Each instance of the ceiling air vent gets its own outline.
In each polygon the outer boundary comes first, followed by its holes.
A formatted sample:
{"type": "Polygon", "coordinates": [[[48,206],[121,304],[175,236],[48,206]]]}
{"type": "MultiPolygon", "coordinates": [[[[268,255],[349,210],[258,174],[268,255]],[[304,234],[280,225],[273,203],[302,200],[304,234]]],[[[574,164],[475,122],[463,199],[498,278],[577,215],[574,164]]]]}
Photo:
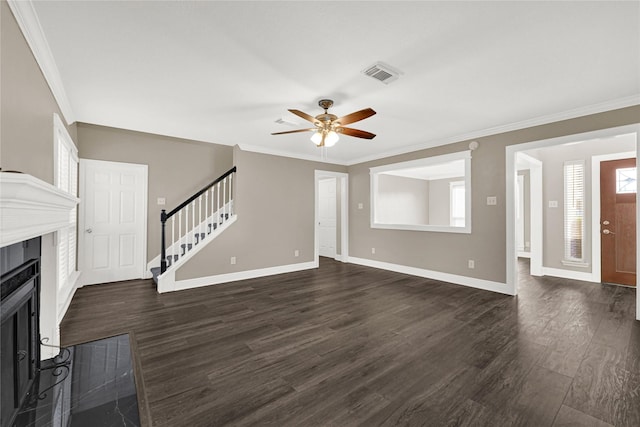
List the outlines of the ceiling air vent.
{"type": "Polygon", "coordinates": [[[401,73],[397,70],[385,64],[379,62],[364,70],[362,73],[375,79],[385,84],[389,84],[389,83],[398,79],[401,73]]]}

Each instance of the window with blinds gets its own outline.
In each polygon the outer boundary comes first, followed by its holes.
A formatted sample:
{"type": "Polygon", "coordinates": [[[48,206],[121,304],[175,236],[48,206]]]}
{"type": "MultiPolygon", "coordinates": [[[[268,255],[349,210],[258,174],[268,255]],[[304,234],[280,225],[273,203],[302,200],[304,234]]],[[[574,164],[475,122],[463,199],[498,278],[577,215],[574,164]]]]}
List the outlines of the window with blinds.
{"type": "Polygon", "coordinates": [[[581,263],[584,262],[584,242],[585,226],[584,222],[585,190],[584,162],[583,160],[564,162],[564,257],[566,261],[581,263]]]}
{"type": "MultiPolygon", "coordinates": [[[[77,197],[78,165],[77,149],[63,124],[58,116],[54,115],[54,177],[56,187],[77,197]]],[[[76,232],[77,212],[74,208],[70,213],[68,226],[57,231],[57,248],[58,288],[62,289],[68,286],[76,274],[77,230],[76,232]]]]}

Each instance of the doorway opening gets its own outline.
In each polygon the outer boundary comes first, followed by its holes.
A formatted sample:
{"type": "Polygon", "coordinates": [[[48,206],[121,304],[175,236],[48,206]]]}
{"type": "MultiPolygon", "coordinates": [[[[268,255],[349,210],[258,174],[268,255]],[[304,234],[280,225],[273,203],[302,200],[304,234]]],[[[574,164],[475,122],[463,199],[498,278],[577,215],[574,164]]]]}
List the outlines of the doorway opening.
{"type": "MultiPolygon", "coordinates": [[[[507,284],[514,294],[518,294],[518,242],[522,233],[518,228],[518,189],[518,170],[528,169],[530,176],[530,197],[531,275],[546,275],[602,283],[601,257],[603,233],[615,231],[604,227],[603,222],[609,219],[600,217],[600,163],[613,158],[637,158],[639,125],[626,126],[515,145],[506,147],[506,172],[507,244],[506,248],[507,284]],[[533,168],[522,166],[522,155],[541,160],[544,180],[538,191],[534,189],[533,168]],[[541,220],[539,227],[535,227],[533,217],[536,212],[540,214],[541,220]],[[536,236],[540,238],[537,252],[534,240],[536,236]],[[539,264],[535,263],[533,258],[536,252],[539,256],[539,264]],[[574,158],[569,158],[568,153],[575,153],[574,158]],[[535,208],[534,198],[540,199],[535,208]]],[[[633,230],[627,226],[626,233],[632,232],[632,251],[626,242],[626,267],[638,265],[638,256],[635,248],[639,239],[635,226],[639,215],[634,206],[635,213],[631,214],[633,221],[633,230]]],[[[637,304],[636,316],[640,321],[640,295],[636,292],[637,304]]],[[[637,202],[638,196],[635,192],[622,197],[637,202]]]]}
{"type": "Polygon", "coordinates": [[[336,172],[315,170],[315,244],[314,259],[317,266],[319,262],[319,256],[329,257],[346,263],[348,259],[348,174],[336,172]]]}

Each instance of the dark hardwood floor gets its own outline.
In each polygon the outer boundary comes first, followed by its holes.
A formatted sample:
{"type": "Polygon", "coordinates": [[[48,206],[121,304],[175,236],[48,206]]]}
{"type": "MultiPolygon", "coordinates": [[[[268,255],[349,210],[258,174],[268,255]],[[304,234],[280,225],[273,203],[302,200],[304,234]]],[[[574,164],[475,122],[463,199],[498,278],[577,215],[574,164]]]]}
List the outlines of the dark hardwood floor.
{"type": "Polygon", "coordinates": [[[322,259],[319,269],[159,295],[151,281],[132,281],[79,288],[60,329],[64,346],[128,332],[135,350],[142,420],[153,426],[209,426],[232,425],[305,426],[398,425],[455,426],[640,426],[640,322],[635,321],[635,289],[550,278],[532,278],[523,272],[529,267],[524,261],[518,298],[380,270],[322,259]]]}

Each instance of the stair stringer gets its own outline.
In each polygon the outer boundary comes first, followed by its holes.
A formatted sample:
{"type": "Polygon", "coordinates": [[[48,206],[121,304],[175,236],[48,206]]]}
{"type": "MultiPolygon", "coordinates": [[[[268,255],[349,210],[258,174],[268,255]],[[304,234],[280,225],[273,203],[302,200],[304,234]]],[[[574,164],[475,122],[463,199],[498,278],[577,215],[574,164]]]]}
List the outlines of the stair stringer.
{"type": "Polygon", "coordinates": [[[179,267],[183,265],[203,248],[213,241],[237,220],[237,214],[234,213],[215,230],[209,234],[196,245],[193,246],[191,250],[187,251],[185,255],[181,257],[170,265],[164,273],[158,276],[157,289],[159,293],[169,292],[175,290],[176,279],[175,278],[175,274],[179,267]]]}

